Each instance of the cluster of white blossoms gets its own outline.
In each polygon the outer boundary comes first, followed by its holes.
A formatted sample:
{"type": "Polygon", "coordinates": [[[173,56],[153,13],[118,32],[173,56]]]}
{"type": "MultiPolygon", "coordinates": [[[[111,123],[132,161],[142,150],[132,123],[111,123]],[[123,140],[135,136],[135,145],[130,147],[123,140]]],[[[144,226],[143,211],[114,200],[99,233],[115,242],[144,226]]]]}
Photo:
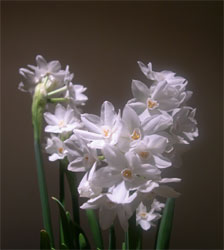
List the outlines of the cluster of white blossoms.
{"type": "Polygon", "coordinates": [[[176,198],[180,194],[167,184],[169,183],[179,182],[180,178],[164,178],[163,170],[175,166],[180,153],[183,149],[183,144],[189,144],[198,134],[197,123],[195,119],[195,109],[186,105],[193,92],[186,90],[187,81],[183,78],[176,76],[174,72],[167,71],[157,72],[153,71],[151,63],[146,66],[141,62],[137,63],[147,79],[147,84],[136,80],[132,80],[132,87],[133,99],[129,100],[123,109],[116,112],[112,103],[106,101],[102,104],[100,116],[92,114],[80,114],[79,105],[84,105],[87,98],[82,92],[87,89],[80,85],[75,85],[71,83],[73,76],[68,69],[62,71],[59,62],[55,61],[48,63],[41,56],[37,56],[37,67],[28,65],[31,70],[21,69],[20,73],[25,77],[25,82],[20,84],[20,89],[33,92],[36,84],[40,82],[46,82],[46,91],[58,94],[57,90],[66,87],[66,91],[59,94],[71,101],[67,105],[57,104],[53,113],[49,112],[43,113],[46,123],[45,132],[50,133],[47,143],[46,150],[50,155],[48,160],[53,161],[67,157],[69,162],[68,170],[75,172],[85,172],[78,188],[79,195],[88,199],[80,208],[85,209],[99,209],[99,221],[102,229],[108,229],[112,224],[117,216],[123,229],[127,232],[129,219],[136,211],[136,224],[147,230],[161,217],[160,213],[164,205],[156,199],[171,197],[176,198]]]}

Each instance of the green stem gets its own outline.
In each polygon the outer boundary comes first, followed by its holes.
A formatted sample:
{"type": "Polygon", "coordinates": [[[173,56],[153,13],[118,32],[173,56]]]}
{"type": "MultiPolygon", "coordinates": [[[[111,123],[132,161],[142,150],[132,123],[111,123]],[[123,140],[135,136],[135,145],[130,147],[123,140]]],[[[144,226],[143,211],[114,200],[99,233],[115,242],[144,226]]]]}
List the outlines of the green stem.
{"type": "Polygon", "coordinates": [[[49,102],[52,103],[64,102],[68,101],[68,98],[50,98],[46,100],[49,102]]]}
{"type": "Polygon", "coordinates": [[[125,250],[129,250],[129,232],[127,232],[129,231],[125,232],[125,250]]]}
{"type": "Polygon", "coordinates": [[[86,212],[90,227],[90,228],[92,232],[92,233],[96,248],[98,248],[102,250],[103,249],[104,249],[103,245],[103,241],[99,224],[96,216],[94,210],[91,209],[87,209],[86,212]]]}
{"type": "Polygon", "coordinates": [[[111,250],[116,249],[116,239],[114,226],[113,224],[110,228],[109,237],[109,248],[107,249],[111,250]]]}
{"type": "MultiPolygon", "coordinates": [[[[60,202],[64,205],[64,198],[65,200],[64,193],[64,169],[63,164],[60,160],[59,165],[59,198],[60,202]]],[[[60,220],[60,246],[63,242],[64,244],[64,237],[63,230],[62,221],[60,220]]]]}
{"type": "Polygon", "coordinates": [[[32,119],[34,131],[34,144],[36,163],[39,188],[41,202],[42,212],[43,221],[44,227],[49,235],[52,247],[53,246],[54,248],[54,240],[51,221],[50,213],[50,209],[48,201],[48,196],[47,187],[45,179],[42,156],[40,140],[41,136],[43,113],[46,102],[44,96],[44,91],[43,86],[44,85],[41,84],[37,85],[33,99],[32,108],[32,119]]]}
{"type": "Polygon", "coordinates": [[[137,228],[137,236],[138,234],[137,239],[137,243],[136,248],[137,250],[141,250],[142,248],[142,229],[139,225],[137,228]]]}
{"type": "Polygon", "coordinates": [[[64,86],[64,87],[57,89],[48,93],[47,96],[47,97],[51,97],[53,95],[63,92],[67,90],[67,86],[64,86]]]}
{"type": "Polygon", "coordinates": [[[166,205],[163,211],[163,213],[159,228],[158,235],[156,242],[156,249],[169,249],[169,244],[172,228],[172,223],[174,214],[175,200],[174,198],[168,198],[166,202],[166,205]]]}
{"type": "Polygon", "coordinates": [[[65,172],[67,179],[71,195],[72,201],[73,218],[75,223],[79,225],[80,225],[79,207],[79,194],[78,194],[76,178],[75,174],[73,172],[69,171],[66,168],[65,172]]]}

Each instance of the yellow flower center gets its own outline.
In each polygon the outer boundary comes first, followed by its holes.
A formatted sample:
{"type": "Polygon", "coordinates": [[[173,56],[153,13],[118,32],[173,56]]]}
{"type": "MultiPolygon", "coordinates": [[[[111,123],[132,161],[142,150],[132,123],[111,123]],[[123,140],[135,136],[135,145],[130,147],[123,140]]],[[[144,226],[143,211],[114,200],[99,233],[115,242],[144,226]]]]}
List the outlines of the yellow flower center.
{"type": "Polygon", "coordinates": [[[140,214],[141,218],[145,219],[147,217],[147,213],[145,212],[141,212],[140,214]]]}
{"type": "Polygon", "coordinates": [[[141,133],[136,130],[135,129],[131,136],[132,139],[134,140],[138,140],[139,139],[141,135],[139,134],[141,133]]]}
{"type": "Polygon", "coordinates": [[[149,155],[149,152],[143,152],[145,151],[139,153],[139,154],[142,158],[146,159],[149,155]]]}
{"type": "Polygon", "coordinates": [[[64,121],[62,119],[60,122],[59,120],[58,126],[60,127],[64,127],[65,125],[64,121]]]}
{"type": "Polygon", "coordinates": [[[126,169],[122,171],[122,176],[127,179],[131,179],[132,177],[132,171],[130,169],[126,169]]]}
{"type": "Polygon", "coordinates": [[[59,149],[58,147],[58,151],[61,155],[62,154],[64,150],[61,146],[59,149]]]}
{"type": "Polygon", "coordinates": [[[148,99],[147,104],[148,108],[151,109],[155,108],[157,106],[157,102],[150,99],[148,99]]]}
{"type": "Polygon", "coordinates": [[[103,129],[104,136],[107,137],[109,136],[109,129],[103,129]]]}

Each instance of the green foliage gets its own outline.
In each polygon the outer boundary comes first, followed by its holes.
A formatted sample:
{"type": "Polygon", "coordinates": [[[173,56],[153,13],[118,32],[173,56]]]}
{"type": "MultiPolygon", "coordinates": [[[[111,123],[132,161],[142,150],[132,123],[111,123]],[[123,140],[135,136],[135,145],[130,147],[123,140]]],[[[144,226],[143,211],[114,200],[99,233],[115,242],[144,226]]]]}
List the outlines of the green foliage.
{"type": "Polygon", "coordinates": [[[51,249],[50,237],[49,236],[47,232],[45,231],[47,230],[41,230],[40,233],[40,249],[51,249]]]}
{"type": "Polygon", "coordinates": [[[90,209],[87,209],[86,212],[88,219],[89,223],[93,236],[94,241],[96,246],[96,248],[104,249],[103,245],[103,241],[101,233],[101,230],[99,225],[98,220],[95,214],[94,210],[90,209]]]}
{"type": "Polygon", "coordinates": [[[69,212],[65,210],[64,206],[57,198],[53,197],[51,198],[56,202],[59,208],[61,223],[62,221],[62,227],[64,238],[64,242],[61,243],[61,248],[64,249],[91,249],[90,245],[86,236],[84,232],[78,224],[72,221],[71,217],[69,212]],[[81,248],[80,243],[80,234],[82,234],[81,238],[85,240],[82,241],[82,246],[83,248],[81,248]],[[84,248],[84,244],[83,242],[85,242],[85,247],[84,248]]]}
{"type": "Polygon", "coordinates": [[[171,234],[173,217],[174,214],[175,200],[174,198],[168,198],[166,202],[166,206],[165,206],[160,224],[158,234],[158,236],[156,240],[156,249],[169,249],[169,243],[171,234]]]}

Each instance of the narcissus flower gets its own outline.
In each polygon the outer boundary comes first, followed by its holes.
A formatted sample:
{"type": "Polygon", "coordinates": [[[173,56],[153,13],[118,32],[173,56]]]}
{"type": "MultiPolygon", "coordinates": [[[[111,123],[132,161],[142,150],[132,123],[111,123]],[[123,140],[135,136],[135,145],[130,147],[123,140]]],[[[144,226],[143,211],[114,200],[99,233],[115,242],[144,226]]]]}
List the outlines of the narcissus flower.
{"type": "Polygon", "coordinates": [[[81,123],[79,119],[79,114],[75,113],[75,110],[70,108],[69,104],[67,107],[67,108],[58,103],[56,106],[55,110],[55,114],[53,114],[49,112],[45,112],[44,114],[44,118],[48,125],[45,128],[45,132],[52,133],[56,133],[71,132],[73,129],[81,127],[81,123]]]}
{"type": "Polygon", "coordinates": [[[89,141],[89,146],[93,148],[101,149],[103,148],[105,144],[115,145],[117,142],[119,135],[121,126],[120,115],[121,114],[116,114],[114,107],[110,102],[106,101],[102,104],[101,111],[101,115],[100,117],[95,115],[89,114],[85,114],[81,115],[81,119],[84,125],[87,130],[77,130],[79,129],[74,130],[74,133],[85,139],[89,141]]]}
{"type": "Polygon", "coordinates": [[[143,73],[148,79],[153,81],[156,83],[161,81],[165,81],[171,84],[175,84],[177,82],[182,82],[182,83],[186,80],[182,77],[178,76],[177,77],[175,72],[165,70],[160,72],[156,72],[152,70],[152,64],[150,61],[147,66],[143,63],[140,61],[138,61],[138,64],[140,68],[143,73]]]}
{"type": "Polygon", "coordinates": [[[107,194],[102,194],[98,196],[95,198],[90,199],[79,208],[84,209],[99,209],[99,219],[100,225],[102,229],[108,229],[113,223],[116,217],[117,216],[122,227],[124,231],[128,231],[128,220],[136,209],[137,207],[137,203],[135,202],[136,198],[136,193],[133,194],[129,196],[128,195],[123,193],[122,191],[124,188],[122,182],[121,184],[117,186],[114,190],[115,195],[113,194],[105,193],[107,194]]]}
{"type": "Polygon", "coordinates": [[[87,145],[87,142],[73,134],[70,138],[65,141],[65,144],[67,148],[68,154],[67,152],[67,157],[69,161],[68,170],[75,172],[81,172],[89,170],[97,160],[97,154],[96,149],[89,148],[87,145]]]}
{"type": "Polygon", "coordinates": [[[66,156],[67,152],[64,142],[58,137],[53,135],[52,134],[51,138],[47,138],[47,144],[45,148],[45,149],[48,154],[52,154],[49,156],[49,160],[51,161],[55,161],[61,159],[62,159],[66,156]]]}
{"type": "MultiPolygon", "coordinates": [[[[153,207],[153,204],[151,209],[148,213],[147,211],[147,207],[142,204],[144,203],[141,202],[136,211],[136,224],[142,226],[140,227],[144,230],[148,230],[152,227],[150,226],[155,226],[155,224],[154,222],[158,220],[161,216],[158,212],[157,214],[155,207],[153,207]]],[[[163,207],[164,207],[164,203],[162,206],[163,207]]],[[[158,203],[156,204],[158,207],[158,203]]],[[[161,206],[161,205],[159,206],[160,208],[161,206]]]]}
{"type": "Polygon", "coordinates": [[[59,61],[53,61],[47,62],[41,55],[37,55],[36,60],[37,66],[29,65],[28,66],[29,69],[21,68],[19,69],[19,73],[23,76],[24,80],[24,81],[19,84],[19,89],[22,91],[29,92],[33,94],[35,88],[38,83],[43,83],[45,84],[45,88],[47,92],[52,91],[55,89],[62,87],[69,78],[70,81],[73,77],[73,74],[70,74],[68,67],[64,70],[61,69],[61,65],[59,61]]]}

